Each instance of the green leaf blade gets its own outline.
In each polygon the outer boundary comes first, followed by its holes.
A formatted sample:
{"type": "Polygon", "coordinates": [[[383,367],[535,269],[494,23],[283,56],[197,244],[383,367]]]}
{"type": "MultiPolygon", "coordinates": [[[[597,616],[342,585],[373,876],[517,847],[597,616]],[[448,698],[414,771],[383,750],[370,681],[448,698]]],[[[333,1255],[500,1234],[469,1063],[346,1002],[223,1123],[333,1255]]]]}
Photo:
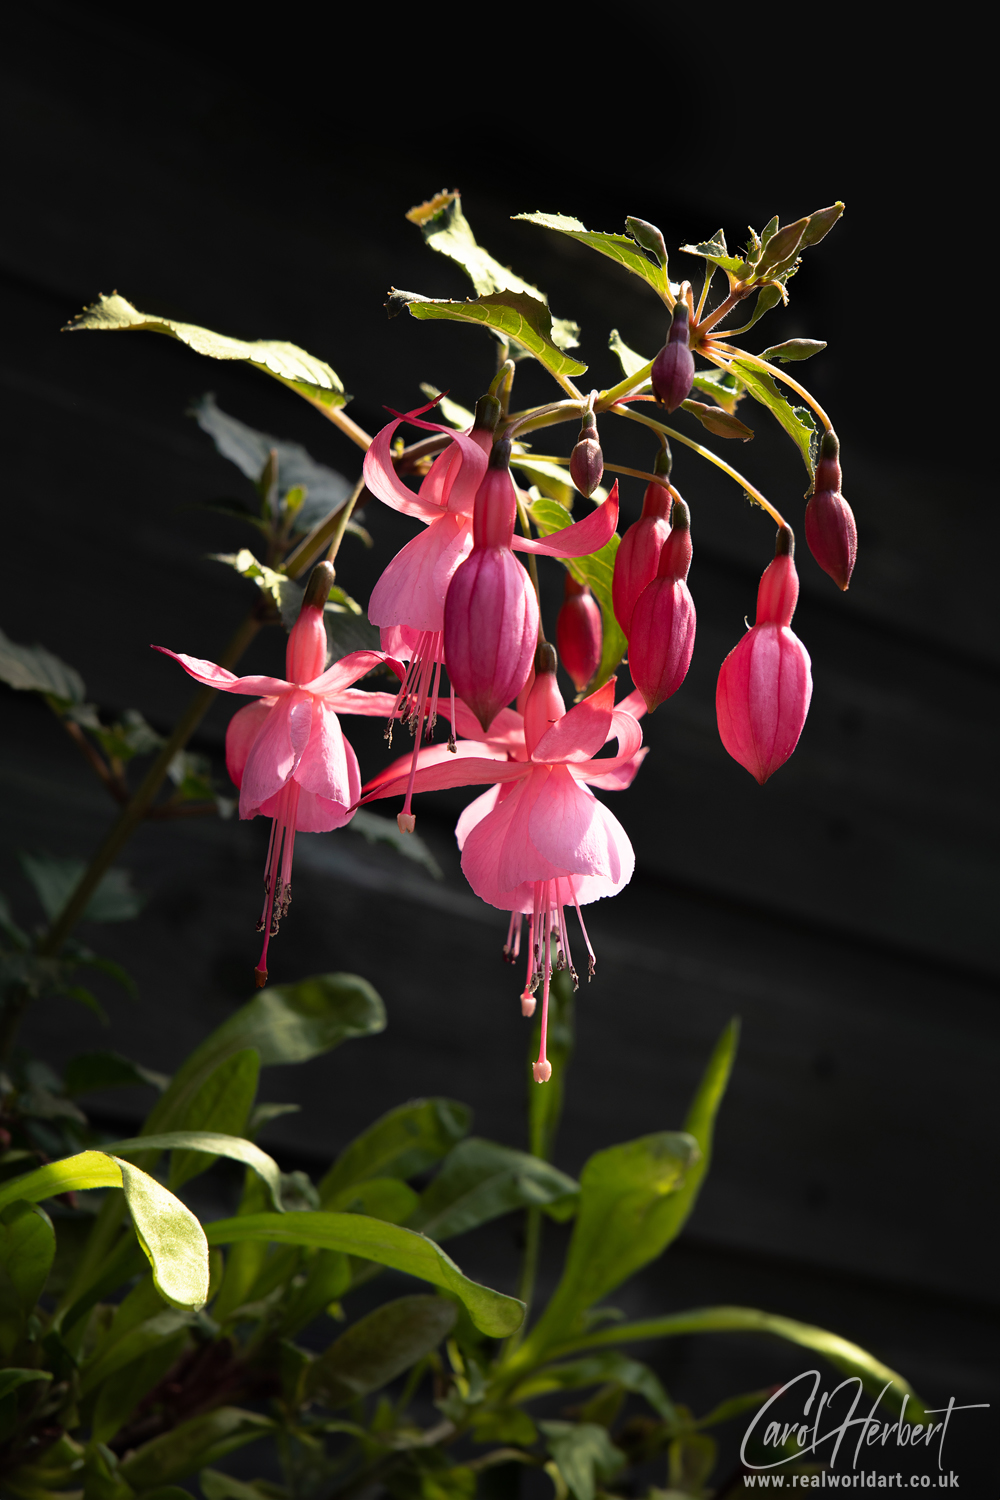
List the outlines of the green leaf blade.
{"type": "Polygon", "coordinates": [[[450,1333],[456,1322],[457,1307],[445,1297],[418,1294],[400,1298],[380,1306],[347,1329],[309,1368],[306,1385],[308,1393],[318,1397],[330,1408],[348,1404],[383,1387],[432,1351],[450,1333]]]}
{"type": "Polygon", "coordinates": [[[611,233],[589,231],[581,222],[568,215],[537,213],[513,215],[514,220],[528,222],[564,235],[588,246],[646,282],[661,298],[665,298],[670,289],[665,265],[659,265],[650,260],[636,241],[628,236],[611,233]]]}
{"type": "Polygon", "coordinates": [[[379,1177],[407,1178],[427,1169],[445,1156],[469,1131],[472,1111],[459,1102],[442,1098],[413,1100],[390,1111],[345,1147],[318,1186],[323,1208],[332,1207],[338,1195],[354,1185],[379,1177]]]}
{"type": "Polygon", "coordinates": [[[399,294],[411,315],[420,320],[440,319],[481,325],[520,345],[556,376],[571,377],[586,374],[587,367],[564,352],[554,340],[551,314],[545,303],[528,292],[502,291],[464,302],[421,298],[413,294],[399,294]]]}

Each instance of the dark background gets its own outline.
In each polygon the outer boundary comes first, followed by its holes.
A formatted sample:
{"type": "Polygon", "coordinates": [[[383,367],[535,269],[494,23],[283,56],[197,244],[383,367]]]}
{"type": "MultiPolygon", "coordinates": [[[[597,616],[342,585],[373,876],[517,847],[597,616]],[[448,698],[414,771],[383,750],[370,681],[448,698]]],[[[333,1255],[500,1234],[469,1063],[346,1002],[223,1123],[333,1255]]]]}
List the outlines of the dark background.
{"type": "MultiPolygon", "coordinates": [[[[994,584],[998,537],[986,401],[968,347],[984,287],[975,82],[946,41],[765,32],[747,22],[677,24],[624,7],[591,22],[541,13],[517,28],[498,15],[347,16],[287,7],[262,29],[233,11],[46,4],[7,11],[2,266],[5,563],[0,625],[15,641],[40,641],[82,671],[91,698],[110,711],[135,706],[163,731],[187,701],[190,683],[149,642],[213,658],[249,604],[252,587],[205,558],[254,539],[204,505],[248,488],[184,413],[190,398],[213,389],[222,408],[356,478],[359,451],[290,392],[252,372],[205,361],[168,339],[58,335],[65,320],[112,288],[142,308],[244,337],[286,337],[332,363],[356,398],[348,411],[371,432],[430,380],[470,406],[493,373],[493,345],[476,330],[384,316],[389,285],[457,298],[469,290],[460,270],[426,250],[403,212],[442,187],[458,187],[478,239],[580,323],[595,386],[617,379],[607,331],[652,354],[664,334],[660,304],[607,260],[509,216],[538,208],[618,231],[630,212],[662,225],[669,248],[724,227],[732,245],[776,212],[785,222],[842,197],[848,212],[791,283],[791,304],[753,331],[751,349],[803,334],[830,344],[800,375],[833,414],[861,542],[854,583],[843,597],[801,548],[797,631],[813,657],[815,696],[797,754],[763,790],[722,750],[714,724],[717,665],[739,636],[773,543],[770,524],[692,454],[677,451],[674,477],[692,507],[699,642],[686,686],[646,726],[653,752],[632,789],[611,802],[637,848],[636,878],[616,901],[588,909],[599,976],[580,996],[578,1047],[558,1161],[574,1173],[599,1145],[678,1125],[723,1022],[742,1016],[743,1041],[709,1183],[682,1242],[618,1298],[631,1313],[722,1301],[757,1305],[833,1328],[904,1372],[931,1403],[995,1401],[996,1296],[988,1153],[996,1072],[996,687],[1000,658],[994,584]]],[[[348,833],[299,839],[294,909],[272,949],[274,981],[339,967],[369,976],[389,1007],[386,1033],[264,1085],[303,1106],[264,1138],[291,1165],[320,1166],[367,1121],[410,1095],[446,1093],[473,1104],[478,1132],[522,1146],[524,1032],[514,975],[497,961],[505,920],[467,890],[451,834],[462,794],[421,799],[419,826],[447,874],[444,883],[348,833]]],[[[38,1009],[24,1040],[55,1061],[107,1044],[165,1072],[249,993],[266,826],[202,821],[144,828],[124,859],[149,902],[140,922],[83,934],[136,975],[139,1004],[109,996],[112,1036],[68,1001],[38,1009]]],[[[30,919],[14,856],[19,848],[86,857],[114,812],[40,700],[3,689],[1,885],[30,919]]],[[[697,1408],[805,1369],[805,1356],[756,1339],[678,1342],[659,1358],[674,1394],[697,1408]]],[[[801,529],[803,470],[790,444],[747,407],[756,442],[724,449],[801,529]]],[[[372,554],[346,541],[340,578],[361,599],[413,525],[371,502],[372,554]]],[[[993,1471],[981,1412],[955,1419],[950,1459],[973,1486],[993,1471]]],[[[463,1269],[508,1286],[515,1264],[482,1235],[454,1247],[463,1269]]],[[[274,631],[255,640],[240,669],[281,672],[283,642],[274,631]]],[[[652,452],[605,422],[606,456],[648,468],[652,452]]],[[[215,705],[193,746],[219,759],[231,704],[215,705]]],[[[379,762],[381,725],[347,725],[366,774],[379,762]]],[[[143,1103],[122,1093],[91,1101],[109,1121],[138,1119],[143,1103]]],[[[623,527],[638,516],[642,485],[622,483],[623,527]]],[[[549,387],[525,372],[519,403],[549,387]]],[[[695,276],[697,262],[676,256],[670,272],[695,276]]]]}

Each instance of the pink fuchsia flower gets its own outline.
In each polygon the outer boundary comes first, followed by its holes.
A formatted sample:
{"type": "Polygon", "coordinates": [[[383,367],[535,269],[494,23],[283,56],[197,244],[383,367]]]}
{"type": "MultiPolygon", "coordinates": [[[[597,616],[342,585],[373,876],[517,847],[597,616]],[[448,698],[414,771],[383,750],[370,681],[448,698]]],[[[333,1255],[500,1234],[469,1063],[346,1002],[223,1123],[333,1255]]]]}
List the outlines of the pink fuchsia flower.
{"type": "Polygon", "coordinates": [[[385,660],[402,676],[402,666],[381,652],[358,650],[323,670],[328,646],[322,610],[333,581],[333,568],[325,562],[313,570],[298,620],[289,635],[286,650],[286,679],[263,676],[240,677],[213,663],[154,646],[177,661],[197,681],[225,692],[261,697],[238,712],[231,721],[226,736],[227,770],[240,791],[239,816],[248,820],[260,814],[273,819],[265,873],[265,903],[257,929],[265,934],[256,976],[258,988],[267,982],[267,945],[289,907],[292,857],[296,831],[328,831],[345,825],[353,815],[362,789],[357,757],[341,731],[337,712],[383,716],[393,713],[394,699],[391,694],[353,689],[353,683],[385,660]]]}
{"type": "Polygon", "coordinates": [[[632,613],[639,596],[656,575],[661,550],[669,534],[673,493],[667,482],[671,465],[670,450],[659,450],[653,472],[663,475],[663,483],[650,483],[645,490],[641,518],[625,531],[615,555],[612,583],[612,600],[615,616],[626,638],[630,636],[632,613]]]}
{"type": "MultiPolygon", "coordinates": [[[[455,756],[440,747],[425,750],[415,778],[417,791],[486,783],[491,787],[463,812],[456,829],[464,873],[477,896],[512,915],[506,951],[513,961],[519,951],[522,916],[529,917],[528,972],[521,1005],[526,1015],[535,1011],[534,993],[541,981],[543,1004],[540,1053],[533,1072],[537,1082],[546,1081],[552,1072],[545,1055],[548,993],[552,968],[572,965],[564,908],[571,904],[576,908],[593,972],[594,957],[579,907],[622,890],[634,870],[634,855],[626,831],[594,795],[591,787],[618,791],[631,783],[645,755],[634,696],[615,709],[613,680],[567,712],[555,681],[555,652],[544,644],[537,649],[535,680],[525,702],[520,747],[515,743],[516,715],[507,709],[493,721],[489,733],[501,732],[497,741],[476,730],[490,754],[462,741],[455,756]],[[595,758],[609,739],[618,739],[618,754],[608,758],[595,758]],[[500,758],[513,749],[519,750],[518,759],[500,758]]],[[[364,802],[400,794],[410,779],[404,770],[392,777],[391,770],[366,787],[364,802]]]]}
{"type": "Polygon", "coordinates": [[[557,617],[556,642],[559,655],[578,692],[582,692],[594,677],[600,662],[603,642],[603,624],[600,608],[587,586],[579,583],[567,570],[564,587],[564,601],[557,617]]]}
{"type": "Polygon", "coordinates": [[[789,627],[800,589],[793,559],[794,540],[790,528],[784,526],[778,533],[775,557],[763,574],[758,591],[756,622],[725,660],[719,674],[716,702],[719,733],[726,750],[762,784],[790,757],[798,741],[807,714],[812,691],[811,662],[805,647],[789,627]]]}
{"type": "Polygon", "coordinates": [[[694,603],[686,581],[692,557],[689,513],[686,504],[678,498],[673,509],[673,526],[661,550],[656,575],[639,596],[632,613],[628,661],[630,673],[650,712],[679,688],[689,668],[695,639],[696,615],[694,603]]]}
{"type": "Polygon", "coordinates": [[[565,557],[588,555],[606,544],[615,530],[618,512],[617,482],[608,499],[585,519],[540,541],[513,535],[517,511],[515,488],[509,470],[511,443],[505,439],[494,444],[488,468],[475,500],[472,551],[455,572],[446,598],[444,637],[446,665],[455,691],[475,713],[485,731],[501,708],[520,692],[528,678],[538,636],[538,603],[530,580],[513,555],[512,549],[565,557]]]}
{"type": "Polygon", "coordinates": [[[834,580],[843,591],[848,588],[857,553],[857,530],[853,512],[841,493],[842,476],[839,461],[839,442],[834,432],[828,430],[822,438],[819,461],[816,467],[814,492],[806,507],[805,528],[807,543],[816,561],[834,580]]]}

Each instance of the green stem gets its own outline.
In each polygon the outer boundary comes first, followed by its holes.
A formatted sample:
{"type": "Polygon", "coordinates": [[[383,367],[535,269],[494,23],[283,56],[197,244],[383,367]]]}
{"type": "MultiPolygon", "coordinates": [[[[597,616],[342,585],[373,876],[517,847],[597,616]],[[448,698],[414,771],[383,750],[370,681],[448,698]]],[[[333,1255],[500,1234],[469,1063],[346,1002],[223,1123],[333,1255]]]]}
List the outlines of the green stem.
{"type": "Polygon", "coordinates": [[[525,1316],[520,1328],[507,1340],[504,1350],[505,1358],[514,1352],[524,1338],[530,1316],[538,1265],[542,1228],[542,1211],[537,1205],[526,1209],[525,1220],[525,1248],[516,1296],[525,1303],[525,1316]]]}
{"type": "Polygon", "coordinates": [[[334,518],[334,524],[326,560],[333,564],[335,560],[352,514],[361,495],[365,489],[365,482],[363,476],[358,481],[348,500],[334,518]]]}
{"type": "Polygon", "coordinates": [[[645,382],[649,380],[654,361],[650,361],[633,375],[625,378],[617,385],[599,394],[595,407],[596,412],[605,411],[645,382]]]}
{"type": "MultiPolygon", "coordinates": [[[[718,343],[715,347],[725,355],[743,360],[764,371],[793,389],[814,411],[827,431],[833,431],[832,422],[825,411],[806,388],[789,375],[762,358],[748,353],[734,346],[718,343]]],[[[729,362],[712,357],[712,353],[702,350],[703,355],[721,368],[729,369],[729,362]]]]}

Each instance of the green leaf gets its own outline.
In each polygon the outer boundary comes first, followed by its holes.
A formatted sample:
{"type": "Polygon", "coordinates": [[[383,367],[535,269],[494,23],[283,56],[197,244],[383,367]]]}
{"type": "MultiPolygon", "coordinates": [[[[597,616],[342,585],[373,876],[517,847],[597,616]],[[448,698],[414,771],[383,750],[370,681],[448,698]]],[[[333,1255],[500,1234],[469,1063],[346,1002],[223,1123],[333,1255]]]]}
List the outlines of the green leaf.
{"type": "Polygon", "coordinates": [[[275,1422],[259,1414],[233,1407],[220,1408],[182,1423],[131,1453],[122,1462],[118,1471],[122,1478],[138,1492],[183,1479],[197,1470],[218,1461],[229,1453],[274,1431],[275,1422]]]}
{"type": "Polygon", "coordinates": [[[769,409],[799,449],[810,478],[814,475],[812,447],[816,435],[815,420],[802,408],[792,408],[780,392],[772,376],[740,358],[733,358],[730,367],[745,385],[749,394],[762,405],[769,409]]]}
{"type": "Polygon", "coordinates": [[[30,647],[19,645],[11,641],[0,630],[0,679],[16,690],[37,691],[66,705],[83,704],[86,690],[83,679],[77,671],[40,645],[30,647]]]}
{"type": "Polygon", "coordinates": [[[57,1161],[0,1185],[0,1209],[19,1198],[36,1203],[68,1191],[102,1187],[123,1188],[139,1242],[150,1262],[155,1283],[163,1298],[173,1305],[198,1310],[204,1305],[208,1290],[208,1249],[201,1225],[189,1209],[151,1177],[129,1163],[99,1151],[88,1151],[57,1161]]]}
{"type": "Polygon", "coordinates": [[[659,265],[649,259],[635,239],[620,234],[588,231],[581,222],[569,216],[558,214],[534,213],[514,215],[514,221],[524,221],[558,232],[587,245],[641,278],[663,299],[670,289],[665,264],[659,265]]]}
{"type": "Polygon", "coordinates": [[[0,1400],[22,1385],[39,1380],[51,1381],[53,1377],[50,1371],[22,1368],[8,1368],[0,1371],[0,1400]]]}
{"type": "Polygon", "coordinates": [[[570,377],[585,374],[587,366],[572,358],[558,346],[550,312],[545,302],[525,291],[501,291],[463,302],[424,298],[412,293],[394,293],[394,300],[404,304],[412,315],[420,320],[440,319],[483,325],[519,345],[533,355],[553,374],[570,377]]]}
{"type": "Polygon", "coordinates": [[[419,1201],[418,1194],[401,1179],[393,1177],[371,1179],[344,1187],[322,1206],[332,1211],[360,1213],[394,1223],[407,1223],[416,1209],[419,1201]]]}
{"type": "Polygon", "coordinates": [[[711,1162],[715,1120],[725,1094],[735,1061],[740,1035],[740,1021],[734,1017],[724,1029],[713,1051],[684,1121],[684,1131],[697,1142],[700,1155],[695,1158],[672,1200],[666,1216],[671,1225],[668,1244],[678,1235],[692,1212],[711,1162]]]}
{"type": "Polygon", "coordinates": [[[100,296],[97,302],[73,319],[65,331],[93,330],[106,331],[145,330],[167,335],[180,341],[198,353],[215,359],[245,362],[278,380],[322,407],[340,408],[350,400],[338,376],[330,366],[289,342],[268,340],[242,341],[197,326],[141,313],[122,296],[100,296]]]}
{"type": "Polygon", "coordinates": [[[266,1481],[256,1481],[244,1482],[220,1471],[207,1468],[199,1474],[199,1483],[205,1500],[276,1500],[275,1487],[266,1481]]]}
{"type": "Polygon", "coordinates": [[[639,373],[643,368],[652,364],[652,360],[646,359],[628,346],[621,337],[617,329],[612,329],[609,336],[609,348],[618,359],[624,375],[630,377],[639,373]]]}
{"type": "Polygon", "coordinates": [[[422,866],[436,880],[442,880],[444,874],[424,840],[414,833],[402,833],[395,819],[382,817],[362,808],[357,810],[347,826],[350,830],[361,835],[369,844],[386,843],[398,853],[422,866]]]}
{"type": "MultiPolygon", "coordinates": [[[[75,890],[87,867],[84,861],[21,853],[19,858],[26,875],[33,885],[48,919],[52,923],[57,919],[75,890]]],[[[129,871],[113,867],[102,878],[83,913],[82,920],[103,923],[131,920],[141,911],[145,899],[132,887],[129,871]]]]}
{"type": "Polygon", "coordinates": [[[276,1211],[282,1212],[281,1189],[281,1171],[276,1162],[251,1141],[218,1131],[188,1129],[132,1138],[107,1144],[104,1149],[117,1156],[143,1153],[151,1149],[173,1151],[175,1163],[179,1155],[185,1163],[189,1154],[197,1159],[194,1170],[186,1170],[180,1182],[175,1182],[171,1173],[171,1189],[175,1190],[185,1181],[205,1170],[219,1155],[251,1167],[266,1185],[276,1211]]]}
{"type": "Polygon", "coordinates": [[[712,396],[725,411],[733,415],[737,403],[743,393],[743,387],[737,379],[726,370],[715,369],[708,371],[696,371],[693,381],[693,388],[712,396]]]}
{"type": "MultiPolygon", "coordinates": [[[[247,1048],[224,1059],[206,1079],[190,1102],[178,1127],[181,1132],[214,1133],[230,1137],[245,1137],[248,1117],[256,1096],[260,1067],[259,1056],[255,1048],[247,1048]]],[[[210,1167],[214,1159],[199,1151],[193,1153],[175,1150],[172,1155],[168,1185],[172,1191],[210,1167]]],[[[233,1156],[255,1169],[269,1184],[276,1208],[281,1208],[278,1169],[271,1159],[253,1147],[256,1157],[233,1156]]]]}
{"type": "Polygon", "coordinates": [[[335,973],[310,977],[291,985],[266,987],[219,1027],[187,1058],[146,1120],[143,1131],[151,1134],[182,1127],[190,1104],[208,1078],[222,1062],[248,1047],[256,1049],[262,1066],[303,1062],[329,1051],[348,1038],[376,1034],[385,1028],[385,1011],[381,1000],[369,982],[355,975],[335,973]]]}
{"type": "Polygon", "coordinates": [[[443,1098],[416,1099],[391,1110],[345,1147],[318,1186],[323,1207],[328,1207],[345,1188],[372,1178],[389,1176],[407,1178],[425,1170],[446,1155],[469,1131],[472,1112],[463,1104],[443,1098]]]}
{"type": "Polygon", "coordinates": [[[262,593],[266,595],[280,612],[287,628],[291,628],[297,618],[304,595],[304,587],[285,575],[260,562],[249,548],[242,548],[235,554],[210,554],[212,559],[231,567],[243,577],[255,582],[262,593]]]}
{"type": "Polygon", "coordinates": [[[538,1422],[539,1428],[546,1435],[548,1448],[574,1500],[595,1500],[596,1480],[608,1481],[626,1464],[625,1456],[613,1443],[606,1429],[594,1423],[573,1423],[555,1420],[538,1422]]]}
{"type": "Polygon", "coordinates": [[[589,1387],[614,1382],[626,1390],[643,1396],[654,1410],[666,1420],[675,1421],[677,1417],[675,1408],[654,1371],[648,1366],[616,1351],[610,1351],[571,1362],[547,1366],[531,1375],[511,1392],[509,1398],[512,1404],[519,1404],[555,1391],[589,1387]]]}
{"type": "Polygon", "coordinates": [[[357,650],[381,650],[381,638],[378,628],[370,624],[366,616],[328,604],[324,611],[324,623],[326,627],[330,663],[341,660],[345,656],[357,650]]]}
{"type": "Polygon", "coordinates": [[[753,313],[749,321],[739,329],[729,329],[717,328],[716,333],[720,339],[729,340],[739,334],[743,334],[749,331],[759,319],[785,299],[781,287],[773,283],[768,283],[763,286],[757,295],[753,313]]]}
{"type": "Polygon", "coordinates": [[[729,255],[724,233],[721,229],[709,239],[696,245],[686,244],[680,247],[681,252],[703,257],[737,279],[741,279],[746,273],[748,268],[742,259],[729,255]]]}
{"type": "Polygon", "coordinates": [[[383,1387],[428,1354],[451,1332],[457,1317],[456,1305],[445,1297],[413,1294],[382,1305],[350,1327],[311,1365],[307,1378],[307,1391],[330,1407],[345,1405],[383,1387]]]}
{"type": "Polygon", "coordinates": [[[657,1257],[672,1237],[674,1226],[672,1198],[699,1157],[699,1147],[689,1134],[659,1133],[604,1150],[588,1159],[580,1178],[580,1202],[562,1279],[535,1328],[512,1359],[513,1366],[535,1362],[543,1350],[577,1332],[586,1311],[645,1264],[657,1257]]]}
{"type": "Polygon", "coordinates": [[[464,1303],[477,1329],[493,1337],[505,1337],[519,1327],[524,1315],[524,1304],[469,1280],[437,1244],[410,1230],[359,1214],[317,1213],[253,1214],[217,1221],[205,1227],[211,1245],[261,1238],[280,1244],[310,1245],[337,1250],[391,1267],[427,1281],[457,1296],[464,1303]]]}
{"type": "Polygon", "coordinates": [[[63,1085],[66,1094],[72,1096],[113,1087],[135,1085],[150,1085],[162,1092],[170,1081],[168,1076],[148,1069],[114,1052],[106,1051],[82,1054],[71,1060],[66,1066],[63,1085]]]}
{"type": "Polygon", "coordinates": [[[827,347],[827,342],[801,338],[790,340],[767,349],[759,357],[764,360],[785,362],[805,360],[820,352],[827,347]]]}
{"type": "Polygon", "coordinates": [[[33,1202],[19,1200],[8,1205],[0,1214],[0,1262],[25,1314],[32,1313],[46,1284],[56,1249],[55,1233],[49,1216],[33,1202]]]}
{"type": "Polygon", "coordinates": [[[445,1159],[440,1170],[422,1196],[410,1226],[438,1241],[463,1233],[513,1210],[535,1206],[542,1207],[558,1204],[570,1209],[579,1192],[579,1186],[573,1179],[537,1157],[473,1136],[456,1146],[445,1159]]]}
{"type": "MultiPolygon", "coordinates": [[[[113,1340],[106,1348],[102,1347],[98,1356],[89,1362],[82,1373],[80,1383],[80,1393],[83,1397],[99,1388],[104,1382],[142,1357],[161,1349],[165,1342],[176,1348],[179,1336],[191,1326],[194,1315],[188,1311],[164,1307],[157,1297],[158,1309],[153,1315],[113,1340]]],[[[112,1413],[106,1412],[106,1420],[112,1413]]]]}
{"type": "Polygon", "coordinates": [[[286,1337],[290,1337],[311,1323],[350,1287],[352,1275],[350,1260],[344,1253],[332,1250],[320,1250],[313,1253],[304,1284],[291,1296],[281,1321],[280,1330],[286,1337]]]}
{"type": "Polygon", "coordinates": [[[691,399],[686,399],[681,404],[682,408],[696,417],[708,431],[717,436],[745,441],[753,440],[754,431],[734,416],[717,406],[710,406],[691,399]]]}
{"type": "MultiPolygon", "coordinates": [[[[577,581],[589,585],[601,608],[603,633],[601,660],[596,675],[586,691],[595,691],[613,674],[625,654],[627,643],[614,614],[611,588],[615,556],[621,540],[616,532],[600,550],[587,556],[560,559],[577,581]]],[[[532,502],[529,513],[541,536],[547,536],[573,523],[570,513],[556,501],[540,499],[532,502]]]]}

